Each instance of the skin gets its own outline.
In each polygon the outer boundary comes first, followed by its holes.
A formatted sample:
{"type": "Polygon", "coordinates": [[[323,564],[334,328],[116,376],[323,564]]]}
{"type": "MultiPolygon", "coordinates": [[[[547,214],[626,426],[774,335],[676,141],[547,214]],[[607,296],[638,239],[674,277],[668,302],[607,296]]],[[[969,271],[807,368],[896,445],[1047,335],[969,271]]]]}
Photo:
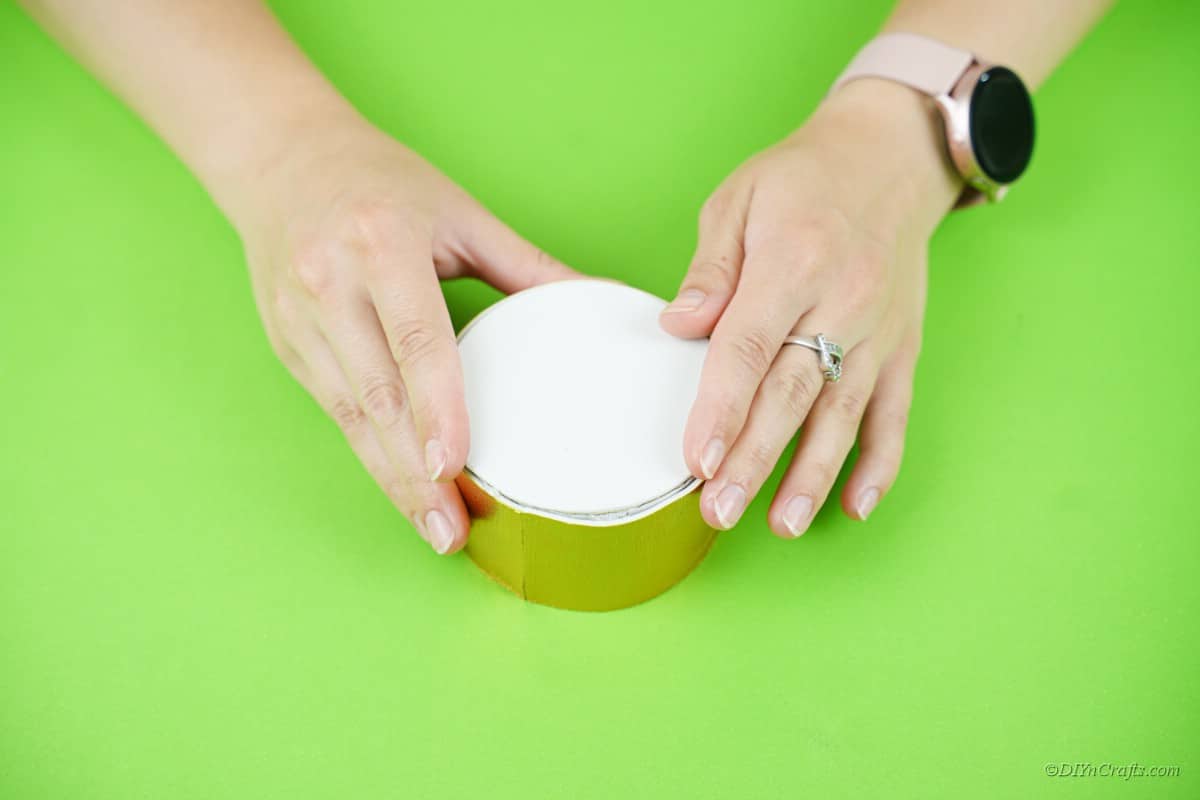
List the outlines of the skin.
{"type": "MultiPolygon", "coordinates": [[[[862,78],[834,92],[796,133],[740,166],[710,197],[701,212],[697,250],[675,301],[662,314],[661,325],[672,334],[688,337],[712,336],[700,387],[685,430],[685,457],[694,474],[707,479],[701,495],[701,511],[711,526],[733,528],[772,470],[797,429],[802,427],[797,447],[767,514],[771,531],[787,539],[802,535],[828,496],[856,437],[861,450],[840,498],[844,511],[864,521],[894,484],[900,465],[924,315],[928,239],[963,187],[951,169],[931,99],[891,81],[862,78]],[[844,376],[838,384],[825,384],[815,353],[782,343],[788,335],[814,335],[821,331],[845,348],[844,376]]],[[[1004,3],[915,0],[900,3],[884,29],[922,34],[1009,63],[1035,87],[1109,6],[1095,0],[1004,3]]]]}
{"type": "MultiPolygon", "coordinates": [[[[278,357],[345,433],[351,447],[392,501],[437,553],[453,553],[465,544],[470,520],[452,479],[462,471],[470,444],[461,367],[439,280],[473,275],[506,292],[578,275],[520,237],[422,158],[363,119],[316,70],[258,0],[20,0],[23,7],[154,127],[202,182],[242,237],[263,327],[278,357]]],[[[857,436],[861,451],[841,499],[847,514],[864,520],[894,483],[899,467],[924,314],[928,239],[960,191],[928,99],[891,82],[863,78],[835,92],[795,134],[743,164],[719,186],[701,210],[697,250],[676,299],[661,316],[664,329],[680,337],[712,337],[699,391],[685,433],[685,457],[692,472],[706,478],[701,511],[714,527],[734,526],[799,428],[800,441],[768,514],[772,531],[787,538],[801,535],[828,494],[857,436]],[[824,384],[814,352],[781,344],[787,335],[819,332],[845,347],[844,378],[836,385],[824,384]]],[[[1108,6],[1099,0],[1017,0],[1006,4],[969,0],[904,0],[885,28],[924,34],[1012,65],[1032,86],[1041,81],[1108,6]]]]}

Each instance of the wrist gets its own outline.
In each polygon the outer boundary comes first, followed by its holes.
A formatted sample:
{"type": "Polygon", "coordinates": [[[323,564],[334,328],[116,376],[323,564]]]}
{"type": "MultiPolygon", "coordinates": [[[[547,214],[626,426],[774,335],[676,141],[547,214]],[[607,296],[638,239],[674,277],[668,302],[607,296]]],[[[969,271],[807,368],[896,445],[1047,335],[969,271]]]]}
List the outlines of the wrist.
{"type": "Polygon", "coordinates": [[[842,86],[824,99],[812,121],[829,129],[828,144],[840,152],[844,161],[859,164],[865,180],[872,181],[931,230],[952,209],[964,185],[948,156],[942,119],[930,99],[903,85],[882,79],[864,78],[842,86]]]}
{"type": "Polygon", "coordinates": [[[351,105],[337,94],[330,96],[300,99],[291,104],[262,109],[261,113],[228,125],[218,125],[201,150],[191,160],[193,169],[228,219],[239,229],[261,217],[264,210],[279,203],[291,189],[284,175],[294,170],[295,165],[313,160],[320,151],[333,149],[333,142],[349,138],[350,132],[370,127],[351,105]]]}

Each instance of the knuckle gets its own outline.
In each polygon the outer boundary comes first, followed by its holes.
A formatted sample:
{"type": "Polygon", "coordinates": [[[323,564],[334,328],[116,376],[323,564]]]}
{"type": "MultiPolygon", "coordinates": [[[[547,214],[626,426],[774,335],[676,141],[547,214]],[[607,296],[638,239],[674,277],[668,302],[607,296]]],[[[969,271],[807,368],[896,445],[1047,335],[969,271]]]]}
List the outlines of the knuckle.
{"type": "Polygon", "coordinates": [[[406,394],[402,385],[394,379],[383,377],[377,377],[364,380],[362,395],[362,407],[368,418],[379,424],[387,425],[396,422],[405,406],[406,394]]]}
{"type": "Polygon", "coordinates": [[[394,203],[389,200],[370,197],[355,200],[346,210],[343,225],[343,235],[351,241],[370,247],[376,245],[395,231],[400,214],[394,203]]]}
{"type": "Polygon", "coordinates": [[[713,420],[718,429],[727,437],[735,436],[737,432],[739,421],[743,419],[746,412],[747,400],[735,390],[735,385],[731,382],[713,383],[714,390],[710,392],[701,391],[701,396],[705,398],[704,403],[704,418],[713,420]]]}
{"type": "Polygon", "coordinates": [[[337,278],[334,262],[327,247],[315,244],[307,244],[294,253],[291,263],[291,273],[297,285],[312,298],[321,299],[328,295],[335,286],[337,278]]]}
{"type": "Polygon", "coordinates": [[[823,235],[827,240],[832,241],[845,238],[854,227],[844,211],[831,203],[818,206],[807,206],[803,212],[797,215],[797,228],[802,231],[823,235]]]}
{"type": "Polygon", "coordinates": [[[734,356],[744,369],[754,375],[762,375],[768,370],[776,355],[775,341],[762,327],[751,327],[733,339],[731,346],[734,356]]]}
{"type": "Polygon", "coordinates": [[[402,481],[393,479],[385,482],[381,482],[381,488],[389,499],[398,510],[412,521],[415,519],[409,516],[407,509],[407,490],[402,481]]]}
{"type": "Polygon", "coordinates": [[[861,393],[857,391],[838,392],[834,401],[834,406],[843,419],[856,425],[862,418],[867,406],[867,398],[861,393]]]}
{"type": "Polygon", "coordinates": [[[865,280],[857,280],[846,291],[845,289],[842,298],[843,317],[848,320],[874,319],[874,312],[878,310],[882,299],[882,287],[865,280]]]}
{"type": "Polygon", "coordinates": [[[806,227],[802,229],[776,230],[759,235],[748,253],[746,271],[758,275],[760,279],[770,281],[780,302],[791,307],[803,302],[817,287],[823,285],[829,280],[830,268],[838,265],[838,246],[833,237],[822,229],[806,227]]]}
{"type": "Polygon", "coordinates": [[[770,472],[774,467],[778,459],[779,451],[772,443],[766,440],[758,440],[751,444],[746,455],[747,460],[756,475],[763,475],[770,472]]]}
{"type": "Polygon", "coordinates": [[[342,276],[338,265],[360,263],[367,272],[387,267],[388,260],[377,256],[393,246],[409,247],[420,241],[428,242],[431,234],[424,230],[416,215],[387,198],[361,198],[349,202],[334,212],[317,233],[298,238],[291,251],[290,272],[296,284],[312,297],[322,299],[335,289],[342,276]]]}
{"type": "Polygon", "coordinates": [[[428,426],[432,425],[439,415],[439,412],[443,406],[439,405],[433,397],[428,396],[424,397],[420,397],[412,401],[412,417],[423,430],[428,426]]]}
{"type": "Polygon", "coordinates": [[[353,397],[343,396],[334,400],[330,407],[329,414],[341,430],[347,434],[357,431],[366,420],[365,416],[358,402],[353,397]]]}
{"type": "Polygon", "coordinates": [[[906,403],[899,404],[885,412],[882,418],[887,434],[888,444],[883,445],[891,449],[897,449],[903,446],[903,441],[909,422],[910,406],[906,403]]]}
{"type": "Polygon", "coordinates": [[[381,487],[392,501],[408,515],[412,508],[413,504],[411,499],[413,494],[410,480],[402,476],[393,475],[381,483],[381,487]]]}
{"type": "Polygon", "coordinates": [[[854,265],[856,273],[872,283],[878,283],[885,277],[890,270],[891,261],[885,248],[881,244],[869,243],[860,248],[851,260],[854,265]]]}
{"type": "Polygon", "coordinates": [[[344,223],[344,236],[347,246],[360,258],[364,274],[369,278],[375,278],[387,265],[387,259],[381,257],[390,242],[396,241],[398,236],[398,228],[395,218],[395,212],[388,203],[381,201],[359,201],[350,210],[344,223]]]}
{"type": "Polygon", "coordinates": [[[813,460],[807,466],[807,472],[814,480],[814,485],[821,487],[823,491],[827,490],[836,480],[839,470],[840,465],[835,464],[827,460],[813,460]]]}
{"type": "Polygon", "coordinates": [[[808,212],[798,218],[792,226],[787,238],[796,252],[801,267],[810,268],[831,261],[838,253],[843,251],[848,234],[848,223],[840,213],[832,210],[808,212]]]}
{"type": "Polygon", "coordinates": [[[293,330],[299,317],[296,303],[290,292],[284,286],[278,286],[273,293],[270,302],[270,312],[282,330],[293,330]]]}
{"type": "Polygon", "coordinates": [[[794,229],[788,238],[797,251],[802,261],[806,263],[814,263],[826,260],[835,250],[835,236],[828,224],[820,222],[801,221],[794,229]]]}
{"type": "Polygon", "coordinates": [[[430,359],[438,350],[438,337],[425,325],[417,321],[406,321],[392,325],[390,340],[393,356],[399,364],[411,366],[430,359]]]}
{"type": "MultiPolygon", "coordinates": [[[[362,254],[370,256],[394,247],[404,250],[426,249],[433,237],[432,224],[419,210],[390,198],[371,197],[357,200],[349,206],[342,223],[342,235],[349,245],[362,254]]],[[[369,264],[379,259],[368,259],[369,264]]]]}
{"type": "Polygon", "coordinates": [[[770,390],[781,402],[795,420],[802,420],[807,414],[820,388],[815,376],[806,370],[781,370],[772,376],[770,390]]]}
{"type": "Polygon", "coordinates": [[[736,282],[737,269],[734,258],[727,253],[701,255],[694,261],[690,272],[697,278],[699,283],[709,286],[717,285],[731,288],[736,282]]]}

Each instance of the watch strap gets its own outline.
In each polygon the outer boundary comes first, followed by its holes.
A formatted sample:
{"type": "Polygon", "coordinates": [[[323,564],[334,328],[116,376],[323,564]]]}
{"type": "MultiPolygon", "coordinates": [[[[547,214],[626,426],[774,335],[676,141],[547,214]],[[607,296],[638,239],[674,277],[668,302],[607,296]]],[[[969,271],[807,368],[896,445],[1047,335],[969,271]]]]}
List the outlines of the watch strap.
{"type": "Polygon", "coordinates": [[[949,93],[962,75],[976,61],[972,54],[927,37],[903,32],[881,34],[867,43],[858,53],[834,84],[834,90],[848,82],[863,77],[877,77],[899,82],[933,97],[949,93]]]}
{"type": "MultiPolygon", "coordinates": [[[[972,53],[955,48],[934,39],[906,32],[883,33],[865,44],[832,86],[831,93],[852,80],[865,77],[874,77],[898,82],[931,97],[949,95],[961,77],[977,60],[972,53]]],[[[963,208],[981,204],[987,201],[987,195],[966,183],[954,207],[963,208]]]]}

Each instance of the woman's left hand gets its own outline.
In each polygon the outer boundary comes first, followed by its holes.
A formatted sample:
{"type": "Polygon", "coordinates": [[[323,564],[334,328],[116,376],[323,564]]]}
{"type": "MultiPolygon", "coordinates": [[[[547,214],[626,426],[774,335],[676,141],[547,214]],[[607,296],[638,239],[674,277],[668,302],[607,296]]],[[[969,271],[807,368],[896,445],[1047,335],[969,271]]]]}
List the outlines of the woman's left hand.
{"type": "Polygon", "coordinates": [[[768,513],[771,530],[787,539],[801,535],[825,500],[857,436],[861,452],[842,496],[842,507],[852,516],[864,520],[894,483],[899,467],[920,341],[926,289],[926,250],[929,236],[955,200],[961,185],[946,161],[932,109],[917,93],[896,84],[865,78],[839,89],[791,137],[744,163],[712,194],[701,212],[698,248],[676,299],[663,313],[660,324],[670,333],[689,338],[712,336],[698,392],[685,432],[685,459],[695,475],[708,479],[701,496],[701,511],[710,525],[727,530],[738,521],[803,422],[801,439],[768,513]],[[844,348],[843,376],[838,383],[825,383],[817,352],[783,344],[785,337],[820,334],[844,348]]]}

